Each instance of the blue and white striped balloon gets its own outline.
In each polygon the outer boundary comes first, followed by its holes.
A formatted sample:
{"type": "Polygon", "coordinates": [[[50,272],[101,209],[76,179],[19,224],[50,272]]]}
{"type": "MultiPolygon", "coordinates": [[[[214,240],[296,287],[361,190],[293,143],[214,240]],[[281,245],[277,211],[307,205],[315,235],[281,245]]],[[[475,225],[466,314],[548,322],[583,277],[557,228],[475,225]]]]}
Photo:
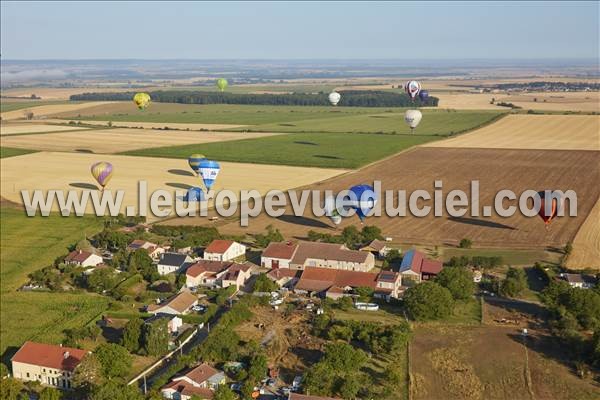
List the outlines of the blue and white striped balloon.
{"type": "Polygon", "coordinates": [[[207,190],[210,190],[218,176],[220,170],[220,166],[218,162],[211,160],[205,159],[200,161],[199,166],[199,173],[203,180],[205,186],[207,190]]]}

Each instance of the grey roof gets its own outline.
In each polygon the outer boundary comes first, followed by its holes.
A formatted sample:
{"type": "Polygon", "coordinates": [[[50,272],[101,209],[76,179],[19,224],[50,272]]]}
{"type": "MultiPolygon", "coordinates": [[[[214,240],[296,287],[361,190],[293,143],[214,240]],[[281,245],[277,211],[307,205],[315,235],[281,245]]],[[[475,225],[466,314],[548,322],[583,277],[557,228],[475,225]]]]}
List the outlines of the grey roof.
{"type": "Polygon", "coordinates": [[[186,262],[187,256],[188,255],[176,253],[164,253],[161,258],[159,262],[160,265],[165,265],[181,267],[186,262]]]}

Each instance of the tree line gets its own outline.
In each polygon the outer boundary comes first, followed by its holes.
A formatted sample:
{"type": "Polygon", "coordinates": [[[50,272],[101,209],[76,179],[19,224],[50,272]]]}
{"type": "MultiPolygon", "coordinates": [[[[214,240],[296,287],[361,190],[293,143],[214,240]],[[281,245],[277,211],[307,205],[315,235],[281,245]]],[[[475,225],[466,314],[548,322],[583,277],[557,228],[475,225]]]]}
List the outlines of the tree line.
{"type": "MultiPolygon", "coordinates": [[[[315,94],[311,93],[273,94],[259,94],[178,90],[148,92],[154,102],[190,104],[223,104],[301,106],[329,106],[328,94],[323,92],[315,94]]],[[[407,94],[383,91],[363,91],[349,90],[347,91],[340,91],[341,99],[338,105],[350,107],[407,107],[438,106],[438,98],[430,96],[424,101],[417,97],[413,102],[407,94]]],[[[133,98],[135,92],[95,93],[72,94],[69,100],[76,101],[127,101],[133,98]]]]}

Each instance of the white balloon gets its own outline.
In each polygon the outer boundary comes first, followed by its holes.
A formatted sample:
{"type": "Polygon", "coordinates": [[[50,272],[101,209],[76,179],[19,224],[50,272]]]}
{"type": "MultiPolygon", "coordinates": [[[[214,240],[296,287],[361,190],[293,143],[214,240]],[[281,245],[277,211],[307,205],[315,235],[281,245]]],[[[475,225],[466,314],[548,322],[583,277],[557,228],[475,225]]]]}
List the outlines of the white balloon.
{"type": "Polygon", "coordinates": [[[330,93],[328,97],[329,100],[332,105],[337,105],[341,98],[341,95],[338,93],[334,91],[335,92],[330,93]]]}
{"type": "Polygon", "coordinates": [[[422,118],[422,113],[418,110],[407,110],[405,113],[404,117],[405,121],[409,126],[411,130],[417,127],[419,124],[422,118]]]}
{"type": "Polygon", "coordinates": [[[408,81],[405,86],[405,90],[409,96],[413,99],[418,95],[421,90],[421,86],[419,82],[414,80],[412,81],[408,81]]]}

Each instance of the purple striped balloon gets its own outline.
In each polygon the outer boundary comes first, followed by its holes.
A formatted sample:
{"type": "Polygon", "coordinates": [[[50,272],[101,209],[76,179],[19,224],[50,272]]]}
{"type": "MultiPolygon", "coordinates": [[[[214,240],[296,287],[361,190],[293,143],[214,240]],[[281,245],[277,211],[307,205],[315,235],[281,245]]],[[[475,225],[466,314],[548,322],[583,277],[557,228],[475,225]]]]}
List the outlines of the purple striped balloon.
{"type": "Polygon", "coordinates": [[[112,176],[113,171],[113,167],[111,163],[103,161],[95,163],[91,166],[91,172],[93,176],[103,189],[107,185],[110,180],[112,176]]]}

